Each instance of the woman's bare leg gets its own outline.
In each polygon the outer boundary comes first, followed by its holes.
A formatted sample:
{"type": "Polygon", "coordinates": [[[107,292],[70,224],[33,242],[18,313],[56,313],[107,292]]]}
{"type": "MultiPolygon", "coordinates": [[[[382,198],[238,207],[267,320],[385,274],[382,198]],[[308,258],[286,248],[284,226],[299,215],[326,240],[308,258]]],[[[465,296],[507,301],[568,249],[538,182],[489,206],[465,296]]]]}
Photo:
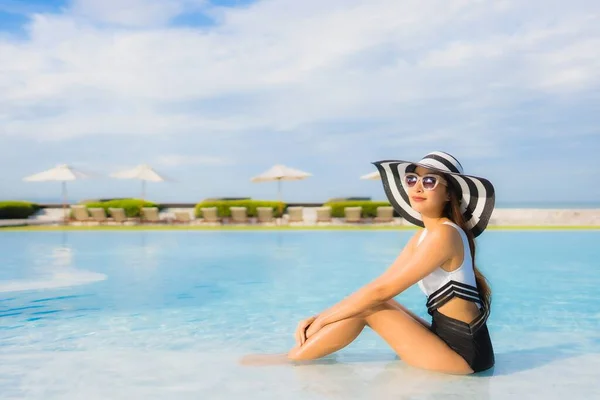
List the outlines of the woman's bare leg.
{"type": "MultiPolygon", "coordinates": [[[[293,360],[303,360],[320,358],[339,350],[345,347],[353,341],[361,332],[367,324],[365,318],[373,312],[368,311],[356,317],[339,321],[328,325],[319,331],[302,346],[296,346],[288,353],[288,357],[293,360]]],[[[422,325],[429,330],[430,324],[407,309],[395,300],[391,299],[384,304],[392,308],[405,312],[422,325]]]]}
{"type": "Polygon", "coordinates": [[[363,317],[355,317],[342,320],[325,326],[308,339],[301,347],[297,345],[288,352],[288,357],[292,360],[300,361],[301,360],[310,360],[320,358],[342,349],[355,340],[367,324],[363,317]]]}
{"type": "Polygon", "coordinates": [[[473,372],[464,359],[451,349],[438,337],[429,330],[427,322],[404,311],[404,307],[394,301],[383,304],[358,316],[333,323],[326,326],[312,336],[301,347],[295,346],[286,354],[249,356],[242,360],[242,364],[269,365],[283,363],[287,360],[301,361],[317,359],[338,351],[352,342],[367,325],[379,334],[392,348],[401,359],[410,365],[425,369],[456,374],[468,374],[473,372]]]}
{"type": "Polygon", "coordinates": [[[359,316],[328,325],[316,333],[300,347],[295,347],[288,353],[288,357],[293,360],[309,360],[323,357],[341,349],[353,341],[367,324],[370,327],[380,335],[393,349],[401,359],[410,365],[430,370],[456,374],[468,374],[473,372],[464,359],[448,346],[425,326],[405,312],[387,302],[359,316]]]}
{"type": "Polygon", "coordinates": [[[387,301],[387,305],[388,304],[397,309],[403,311],[409,315],[415,320],[428,329],[429,329],[431,325],[430,323],[414,313],[404,306],[395,300],[391,299],[387,301]]]}
{"type": "Polygon", "coordinates": [[[312,360],[320,358],[335,352],[341,349],[349,344],[359,335],[366,325],[366,321],[362,318],[351,318],[342,320],[324,327],[312,336],[301,346],[296,345],[286,354],[252,354],[244,357],[239,361],[243,365],[251,365],[258,366],[273,365],[287,363],[291,360],[295,361],[312,360]]]}
{"type": "MultiPolygon", "coordinates": [[[[367,311],[359,316],[339,321],[328,325],[309,339],[301,346],[295,346],[288,353],[282,354],[253,354],[243,357],[240,362],[245,365],[270,365],[286,363],[290,360],[298,361],[303,360],[311,360],[323,357],[339,350],[351,343],[361,332],[367,324],[365,317],[369,315],[372,311],[367,311]]],[[[429,329],[429,323],[407,309],[395,300],[391,299],[385,303],[390,307],[404,312],[408,314],[423,326],[429,329]]]]}

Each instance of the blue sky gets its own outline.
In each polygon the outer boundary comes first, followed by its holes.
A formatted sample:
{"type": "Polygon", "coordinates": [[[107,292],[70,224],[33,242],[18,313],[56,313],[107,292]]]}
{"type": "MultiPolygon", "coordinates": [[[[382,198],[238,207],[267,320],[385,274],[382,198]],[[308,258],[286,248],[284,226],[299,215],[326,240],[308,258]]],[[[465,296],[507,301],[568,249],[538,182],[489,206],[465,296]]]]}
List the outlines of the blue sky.
{"type": "Polygon", "coordinates": [[[383,159],[418,159],[429,151],[440,150],[454,154],[470,174],[488,177],[496,186],[498,202],[600,202],[600,4],[595,1],[514,1],[318,0],[223,1],[189,0],[0,0],[0,199],[47,199],[59,196],[59,183],[23,183],[22,177],[65,163],[100,175],[97,179],[68,183],[72,199],[138,196],[140,183],[106,179],[107,174],[146,162],[177,181],[148,185],[148,197],[157,201],[197,201],[210,196],[249,196],[259,199],[276,198],[276,183],[251,183],[249,179],[279,162],[314,174],[305,181],[283,183],[285,201],[321,201],[340,196],[368,196],[383,200],[381,183],[357,178],[375,169],[370,162],[383,159]]]}

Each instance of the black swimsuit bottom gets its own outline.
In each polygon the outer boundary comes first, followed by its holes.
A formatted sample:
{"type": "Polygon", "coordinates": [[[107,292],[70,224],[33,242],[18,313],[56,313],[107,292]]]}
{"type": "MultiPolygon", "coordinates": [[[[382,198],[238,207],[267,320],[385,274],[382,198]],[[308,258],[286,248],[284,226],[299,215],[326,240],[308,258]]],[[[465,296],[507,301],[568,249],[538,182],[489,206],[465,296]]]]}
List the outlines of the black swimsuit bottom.
{"type": "Polygon", "coordinates": [[[462,357],[475,372],[480,372],[490,368],[494,365],[495,361],[493,348],[486,323],[480,324],[475,327],[467,323],[447,316],[434,309],[432,313],[432,320],[431,331],[439,337],[451,348],[462,357]]]}

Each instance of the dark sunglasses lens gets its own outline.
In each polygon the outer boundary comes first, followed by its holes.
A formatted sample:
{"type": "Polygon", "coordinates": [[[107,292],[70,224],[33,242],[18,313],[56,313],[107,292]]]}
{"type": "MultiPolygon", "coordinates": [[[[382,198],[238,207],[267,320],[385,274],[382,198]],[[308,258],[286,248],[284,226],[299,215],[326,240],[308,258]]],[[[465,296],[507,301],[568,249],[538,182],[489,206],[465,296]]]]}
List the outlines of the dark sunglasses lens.
{"type": "Polygon", "coordinates": [[[405,182],[408,187],[412,187],[417,183],[418,179],[416,176],[412,175],[407,175],[405,178],[405,182]]]}
{"type": "Polygon", "coordinates": [[[428,176],[423,178],[423,182],[422,183],[424,188],[427,189],[431,189],[435,188],[437,181],[436,177],[428,176]]]}

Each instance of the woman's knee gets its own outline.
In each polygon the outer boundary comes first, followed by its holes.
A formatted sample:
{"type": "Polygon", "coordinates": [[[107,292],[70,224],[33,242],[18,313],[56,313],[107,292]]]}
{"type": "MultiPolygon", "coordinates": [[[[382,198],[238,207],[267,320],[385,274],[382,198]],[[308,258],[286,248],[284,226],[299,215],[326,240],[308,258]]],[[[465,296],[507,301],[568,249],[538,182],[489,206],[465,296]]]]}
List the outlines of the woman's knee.
{"type": "Polygon", "coordinates": [[[296,346],[290,350],[287,354],[287,358],[290,360],[295,361],[300,361],[305,359],[306,358],[302,358],[302,353],[301,348],[300,346],[296,346]]]}

